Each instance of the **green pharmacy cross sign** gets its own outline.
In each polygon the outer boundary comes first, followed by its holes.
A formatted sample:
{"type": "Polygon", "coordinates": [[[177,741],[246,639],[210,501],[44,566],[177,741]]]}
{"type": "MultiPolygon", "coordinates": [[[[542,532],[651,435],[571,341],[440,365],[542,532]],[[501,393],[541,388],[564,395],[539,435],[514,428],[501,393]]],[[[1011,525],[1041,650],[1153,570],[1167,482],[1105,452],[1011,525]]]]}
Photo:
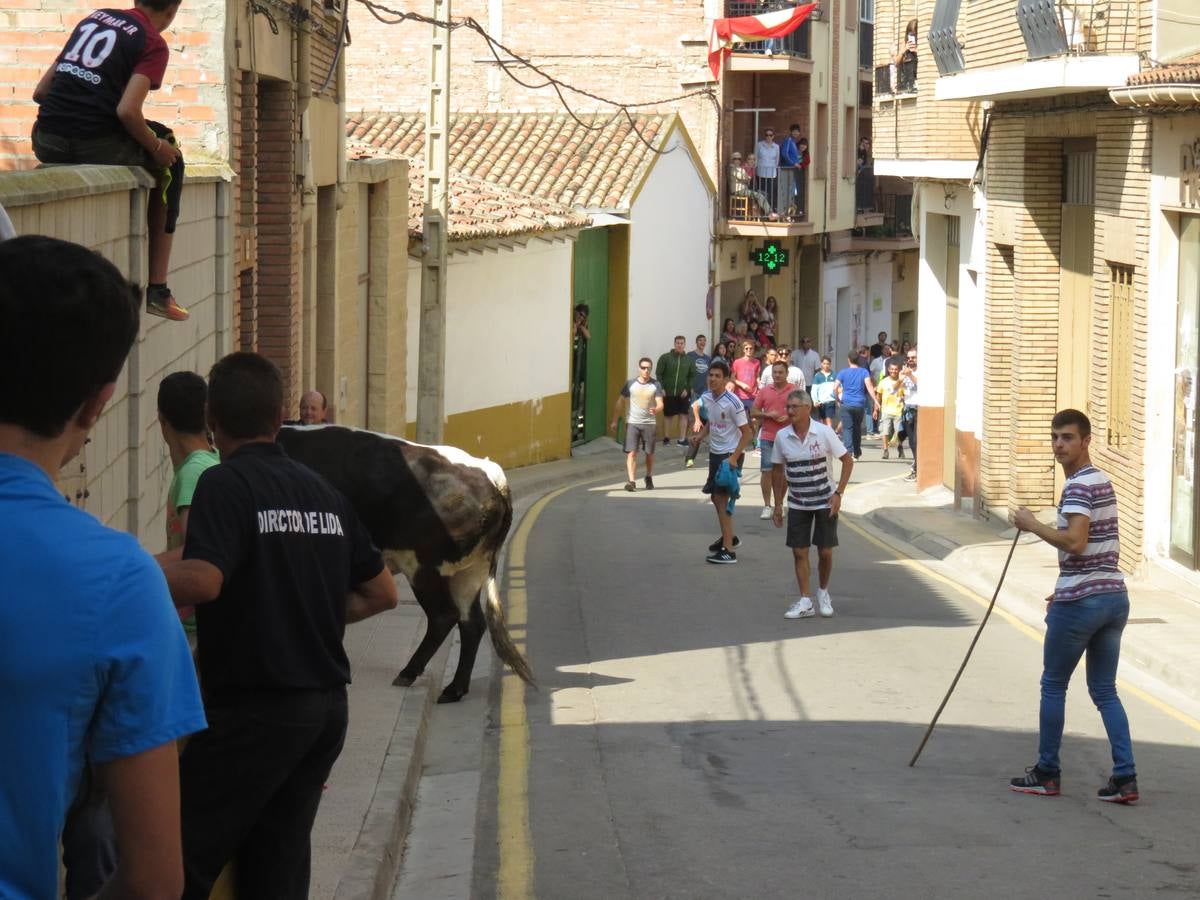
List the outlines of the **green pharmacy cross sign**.
{"type": "Polygon", "coordinates": [[[754,263],[762,268],[764,274],[771,275],[778,274],[789,262],[789,251],[783,248],[777,240],[769,240],[764,243],[762,247],[752,251],[751,258],[754,263]]]}

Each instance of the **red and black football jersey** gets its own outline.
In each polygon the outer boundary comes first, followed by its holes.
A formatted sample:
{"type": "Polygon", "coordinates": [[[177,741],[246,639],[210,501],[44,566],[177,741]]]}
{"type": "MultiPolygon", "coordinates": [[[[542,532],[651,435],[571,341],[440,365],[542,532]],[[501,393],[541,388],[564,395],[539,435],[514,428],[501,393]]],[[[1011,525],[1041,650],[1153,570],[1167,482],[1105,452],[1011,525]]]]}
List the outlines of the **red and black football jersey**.
{"type": "Polygon", "coordinates": [[[40,105],[38,127],[48,132],[68,137],[94,137],[122,130],[122,126],[116,115],[117,106],[133,74],[144,74],[150,81],[152,90],[160,88],[170,54],[166,43],[140,10],[99,9],[93,12],[76,26],[54,65],[55,72],[47,95],[40,105]]]}

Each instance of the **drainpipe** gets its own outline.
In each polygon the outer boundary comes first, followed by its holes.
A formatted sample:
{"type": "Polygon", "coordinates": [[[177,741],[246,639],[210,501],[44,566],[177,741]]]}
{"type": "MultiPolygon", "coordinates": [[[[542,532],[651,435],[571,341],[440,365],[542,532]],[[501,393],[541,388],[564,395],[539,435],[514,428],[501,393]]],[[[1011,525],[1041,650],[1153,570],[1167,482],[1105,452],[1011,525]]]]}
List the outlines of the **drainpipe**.
{"type": "Polygon", "coordinates": [[[1129,87],[1110,90],[1109,95],[1111,100],[1120,107],[1144,108],[1160,106],[1190,107],[1200,106],[1200,84],[1167,84],[1139,87],[1129,87]]]}
{"type": "Polygon", "coordinates": [[[312,37],[307,22],[296,23],[297,37],[298,116],[300,124],[300,174],[302,181],[302,204],[307,207],[316,203],[316,193],[312,159],[312,143],[313,137],[309,114],[312,95],[312,56],[311,47],[312,37]]]}
{"type": "MultiPolygon", "coordinates": [[[[339,130],[337,148],[337,177],[338,189],[336,195],[336,206],[339,210],[343,208],[348,194],[348,168],[346,147],[345,126],[347,118],[345,53],[342,52],[337,63],[338,118],[337,123],[339,130]]],[[[339,49],[344,45],[346,34],[345,18],[343,21],[343,26],[339,33],[339,49]]],[[[349,0],[343,0],[343,8],[348,12],[349,0]]]]}

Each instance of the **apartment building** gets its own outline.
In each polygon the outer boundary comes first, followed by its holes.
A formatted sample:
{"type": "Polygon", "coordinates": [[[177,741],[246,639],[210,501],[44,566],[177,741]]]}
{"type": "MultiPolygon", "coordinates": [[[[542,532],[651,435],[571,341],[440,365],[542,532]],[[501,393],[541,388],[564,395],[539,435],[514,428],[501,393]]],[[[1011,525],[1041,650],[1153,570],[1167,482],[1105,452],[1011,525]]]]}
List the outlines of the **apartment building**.
{"type": "MultiPolygon", "coordinates": [[[[1056,409],[1075,406],[1093,419],[1092,459],[1115,478],[1122,521],[1122,566],[1129,571],[1169,556],[1170,532],[1153,517],[1186,504],[1186,491],[1166,474],[1186,461],[1187,404],[1166,386],[1177,381],[1175,352],[1185,359],[1195,344],[1174,340],[1190,282],[1180,290],[1180,272],[1186,269],[1190,214],[1160,199],[1187,180],[1186,172],[1155,174],[1155,158],[1179,158],[1178,123],[1159,122],[1134,89],[1153,59],[1166,61],[1200,49],[1200,16],[1183,0],[1085,0],[1067,3],[1061,0],[941,0],[903,5],[897,18],[918,17],[919,95],[931,86],[938,120],[958,124],[963,104],[984,104],[983,123],[968,115],[968,131],[977,134],[983,165],[974,176],[977,192],[972,240],[963,266],[964,220],[959,218],[958,314],[951,313],[953,294],[946,290],[946,325],[958,318],[958,339],[923,317],[920,347],[945,344],[942,407],[948,408],[952,373],[961,401],[968,363],[982,376],[982,412],[974,502],[977,512],[1004,515],[1016,506],[1052,507],[1062,480],[1048,449],[1048,422],[1056,409]],[[965,308],[963,275],[981,287],[982,310],[965,308]],[[1179,450],[1174,450],[1176,420],[1182,423],[1179,450]],[[1156,137],[1175,145],[1173,151],[1155,147],[1156,137]]],[[[961,402],[955,414],[956,432],[967,423],[961,402]]],[[[958,439],[957,467],[965,446],[958,439]]]]}

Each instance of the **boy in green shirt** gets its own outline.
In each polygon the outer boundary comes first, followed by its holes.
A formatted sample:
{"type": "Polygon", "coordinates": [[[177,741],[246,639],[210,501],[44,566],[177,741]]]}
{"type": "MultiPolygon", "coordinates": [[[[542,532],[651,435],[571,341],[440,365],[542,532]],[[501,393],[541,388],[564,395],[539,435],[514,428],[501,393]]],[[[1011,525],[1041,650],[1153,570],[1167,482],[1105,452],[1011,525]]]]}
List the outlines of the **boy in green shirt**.
{"type": "MultiPolygon", "coordinates": [[[[160,383],[157,400],[159,425],[170,454],[174,472],[168,495],[166,530],[168,552],[159,558],[179,559],[186,535],[188,514],[200,475],[208,468],[219,463],[219,456],[210,444],[204,419],[206,394],[206,384],[201,376],[192,372],[178,372],[170,374],[160,383]]],[[[193,610],[188,607],[179,609],[179,614],[189,632],[195,629],[193,610]]]]}

